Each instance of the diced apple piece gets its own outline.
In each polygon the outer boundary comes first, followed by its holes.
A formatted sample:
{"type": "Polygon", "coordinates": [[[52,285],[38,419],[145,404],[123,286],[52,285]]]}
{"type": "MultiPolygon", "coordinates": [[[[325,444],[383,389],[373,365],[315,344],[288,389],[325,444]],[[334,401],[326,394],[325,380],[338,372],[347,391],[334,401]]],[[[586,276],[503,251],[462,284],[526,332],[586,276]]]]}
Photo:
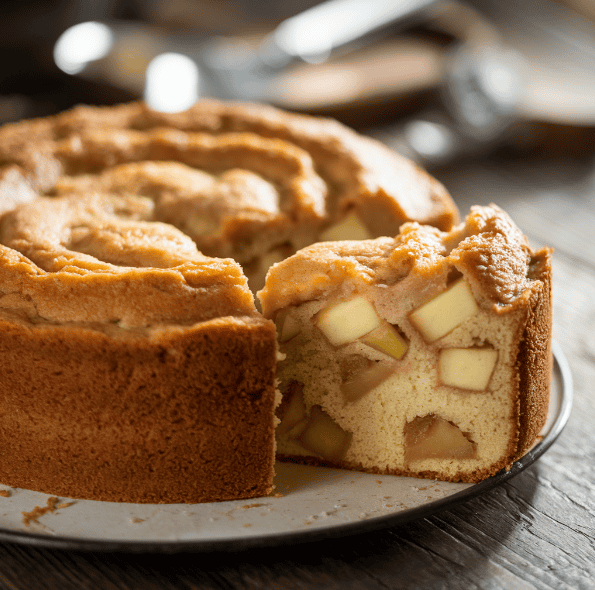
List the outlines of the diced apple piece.
{"type": "Polygon", "coordinates": [[[411,320],[427,341],[432,342],[444,336],[478,312],[479,308],[474,298],[469,285],[465,279],[460,279],[443,292],[412,312],[409,316],[411,320]]]}
{"type": "Polygon", "coordinates": [[[280,343],[286,342],[298,335],[301,331],[300,325],[295,318],[291,316],[292,307],[285,308],[278,311],[275,317],[275,323],[277,328],[278,338],[280,343]]]}
{"type": "Polygon", "coordinates": [[[302,389],[304,388],[300,383],[292,382],[286,395],[290,397],[288,404],[282,404],[281,408],[285,408],[281,417],[281,421],[277,427],[277,435],[281,436],[288,433],[301,423],[307,424],[307,418],[302,389]]]}
{"type": "Polygon", "coordinates": [[[350,354],[352,355],[345,356],[339,359],[339,364],[342,381],[347,381],[351,379],[354,374],[364,371],[372,365],[373,361],[359,354],[350,354]]]}
{"type": "Polygon", "coordinates": [[[351,441],[351,434],[345,431],[319,406],[314,405],[311,410],[310,419],[306,429],[300,439],[302,446],[308,450],[330,461],[343,459],[351,441]]]}
{"type": "Polygon", "coordinates": [[[301,437],[308,425],[308,420],[304,419],[297,423],[291,428],[287,434],[288,439],[298,440],[301,437]]]}
{"type": "Polygon", "coordinates": [[[384,321],[381,326],[360,338],[361,341],[371,347],[392,357],[397,360],[403,357],[408,349],[408,343],[390,323],[384,321]]]}
{"type": "Polygon", "coordinates": [[[422,417],[418,417],[405,425],[405,459],[407,463],[432,458],[457,459],[475,458],[476,446],[459,428],[450,422],[433,414],[422,417]]]}
{"type": "Polygon", "coordinates": [[[283,251],[283,249],[279,248],[271,251],[262,256],[260,260],[260,269],[263,274],[265,274],[271,266],[282,261],[287,257],[287,253],[283,251]]]}
{"type": "Polygon", "coordinates": [[[395,369],[394,364],[379,363],[371,362],[369,366],[364,369],[349,376],[341,385],[341,391],[346,402],[355,402],[376,388],[394,373],[395,369]]]}
{"type": "Polygon", "coordinates": [[[261,258],[253,260],[244,267],[246,273],[249,277],[249,286],[252,291],[256,292],[264,288],[266,276],[269,270],[273,265],[286,259],[292,252],[290,246],[280,246],[263,255],[261,258]]]}
{"type": "Polygon", "coordinates": [[[317,314],[315,321],[318,327],[333,346],[339,346],[356,340],[380,326],[381,322],[372,304],[363,296],[357,296],[349,300],[334,302],[317,314]]]}
{"type": "Polygon", "coordinates": [[[319,241],[332,241],[355,240],[363,240],[372,239],[372,236],[368,230],[363,224],[355,213],[351,213],[337,223],[329,227],[322,232],[319,237],[319,241]]]}
{"type": "Polygon", "coordinates": [[[445,385],[470,390],[485,391],[488,385],[498,358],[498,351],[491,348],[450,348],[441,350],[439,358],[439,374],[441,383],[445,385]]]}

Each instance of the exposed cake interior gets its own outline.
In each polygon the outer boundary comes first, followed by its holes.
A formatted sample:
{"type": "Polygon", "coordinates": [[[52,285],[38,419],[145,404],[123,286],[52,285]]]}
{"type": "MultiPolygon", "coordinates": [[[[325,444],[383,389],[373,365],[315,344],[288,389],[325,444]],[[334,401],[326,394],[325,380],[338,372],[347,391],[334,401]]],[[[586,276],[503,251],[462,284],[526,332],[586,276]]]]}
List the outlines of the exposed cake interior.
{"type": "Polygon", "coordinates": [[[551,315],[549,250],[534,253],[509,217],[495,206],[473,208],[465,223],[448,233],[416,224],[406,224],[398,237],[358,242],[328,242],[309,247],[270,269],[265,289],[259,293],[265,316],[275,319],[284,360],[279,365],[278,374],[284,398],[279,410],[278,447],[279,455],[311,463],[328,464],[380,472],[418,475],[450,480],[478,481],[507,466],[529,448],[544,423],[549,396],[551,315]]]}

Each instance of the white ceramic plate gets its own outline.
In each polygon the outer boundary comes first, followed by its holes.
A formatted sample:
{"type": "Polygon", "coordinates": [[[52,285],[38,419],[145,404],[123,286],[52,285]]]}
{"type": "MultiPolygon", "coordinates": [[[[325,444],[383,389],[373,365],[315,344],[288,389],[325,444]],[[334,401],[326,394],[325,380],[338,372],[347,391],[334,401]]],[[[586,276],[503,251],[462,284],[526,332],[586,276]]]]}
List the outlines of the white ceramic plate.
{"type": "Polygon", "coordinates": [[[60,498],[55,511],[48,510],[27,524],[24,514],[47,507],[50,496],[28,490],[7,488],[10,497],[0,497],[0,540],[48,547],[91,550],[158,551],[167,552],[190,551],[237,550],[249,547],[268,546],[346,535],[405,522],[431,514],[484,492],[509,479],[530,465],[549,448],[562,430],[568,418],[572,402],[572,383],[568,365],[559,347],[554,344],[555,365],[549,415],[540,441],[508,472],[504,471],[478,484],[453,483],[389,476],[383,476],[333,469],[284,464],[277,464],[275,495],[258,499],[191,505],[182,504],[166,505],[126,504],[60,498]]]}

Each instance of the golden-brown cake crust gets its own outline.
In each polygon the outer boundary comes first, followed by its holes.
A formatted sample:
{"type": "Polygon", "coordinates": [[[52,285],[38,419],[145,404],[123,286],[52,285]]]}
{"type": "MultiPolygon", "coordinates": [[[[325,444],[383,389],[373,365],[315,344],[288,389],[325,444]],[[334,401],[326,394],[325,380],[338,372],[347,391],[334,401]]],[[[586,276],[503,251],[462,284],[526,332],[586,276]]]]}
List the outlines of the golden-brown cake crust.
{"type": "Polygon", "coordinates": [[[210,232],[194,231],[193,236],[200,250],[209,255],[228,255],[229,240],[252,239],[266,228],[280,239],[287,225],[294,234],[298,221],[310,226],[313,234],[347,209],[354,209],[377,235],[393,235],[403,222],[414,220],[448,230],[458,219],[457,209],[443,186],[415,165],[374,140],[359,135],[335,121],[287,113],[268,106],[202,101],[184,113],[168,114],[151,111],[142,102],[112,107],[79,107],[56,116],[4,126],[0,131],[0,210],[13,207],[17,186],[23,200],[31,200],[32,190],[56,193],[78,189],[117,192],[133,191],[135,184],[155,197],[168,219],[187,233],[191,232],[171,202],[172,193],[180,193],[180,181],[190,190],[202,186],[202,199],[185,200],[186,213],[193,207],[211,222],[210,232]],[[240,178],[221,178],[221,171],[238,169],[246,173],[240,178]],[[183,164],[174,171],[163,163],[173,161],[183,164]],[[251,199],[238,198],[238,194],[258,195],[251,199]],[[206,172],[200,179],[196,167],[206,172]],[[111,169],[128,164],[128,169],[111,169]],[[143,164],[154,162],[146,171],[143,164]],[[72,178],[84,173],[88,178],[72,178]],[[219,203],[227,196],[227,206],[219,203]],[[211,234],[220,232],[219,241],[211,234]],[[217,197],[215,206],[209,197],[217,197]]]}
{"type": "Polygon", "coordinates": [[[190,327],[156,327],[141,335],[113,334],[91,325],[34,325],[4,318],[0,322],[0,369],[3,373],[0,470],[2,484],[69,497],[109,501],[153,503],[193,503],[263,496],[271,491],[274,448],[272,413],[274,405],[273,385],[275,346],[269,326],[257,318],[223,318],[200,323],[190,327]]]}

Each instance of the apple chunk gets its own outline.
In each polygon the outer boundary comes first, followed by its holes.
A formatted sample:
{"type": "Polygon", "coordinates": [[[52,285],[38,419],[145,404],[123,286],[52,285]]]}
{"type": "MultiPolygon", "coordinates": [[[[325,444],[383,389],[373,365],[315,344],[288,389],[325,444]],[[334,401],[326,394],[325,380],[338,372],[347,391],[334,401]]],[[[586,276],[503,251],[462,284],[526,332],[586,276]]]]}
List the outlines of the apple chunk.
{"type": "Polygon", "coordinates": [[[275,317],[275,322],[277,329],[279,343],[283,343],[292,339],[301,332],[300,324],[291,314],[292,308],[288,307],[278,311],[275,317]]]}
{"type": "Polygon", "coordinates": [[[280,262],[287,258],[287,252],[281,248],[277,248],[266,253],[260,260],[260,267],[262,272],[268,271],[269,268],[275,264],[280,262]]]}
{"type": "Polygon", "coordinates": [[[456,283],[440,294],[412,312],[409,317],[412,322],[429,343],[437,340],[450,332],[462,323],[477,313],[479,309],[466,279],[459,279],[456,283]]]}
{"type": "Polygon", "coordinates": [[[439,357],[439,374],[441,383],[445,385],[470,390],[485,391],[488,385],[498,358],[498,351],[491,348],[450,348],[441,350],[439,357]]]}
{"type": "Polygon", "coordinates": [[[330,461],[343,459],[351,441],[351,434],[342,429],[320,406],[316,405],[311,408],[310,418],[305,430],[299,440],[304,448],[330,461]]]}
{"type": "Polygon", "coordinates": [[[370,362],[369,366],[348,376],[341,385],[341,391],[346,402],[354,402],[360,399],[375,389],[395,372],[395,368],[394,363],[387,364],[383,363],[370,362]]]}
{"type": "Polygon", "coordinates": [[[337,223],[328,227],[320,234],[319,241],[333,241],[356,240],[363,240],[372,239],[372,236],[368,230],[363,224],[355,213],[351,213],[337,223]]]}
{"type": "Polygon", "coordinates": [[[372,304],[363,296],[357,296],[351,299],[332,303],[316,315],[315,322],[318,327],[333,346],[339,346],[356,340],[380,326],[381,322],[372,304]]]}
{"type": "Polygon", "coordinates": [[[384,321],[381,326],[361,337],[360,341],[377,350],[384,353],[397,360],[403,357],[408,349],[408,343],[390,323],[384,321]]]}
{"type": "Polygon", "coordinates": [[[441,417],[431,414],[422,417],[418,417],[406,424],[404,429],[405,439],[405,457],[406,463],[432,458],[455,459],[466,459],[476,457],[476,445],[455,425],[441,417]]]}
{"type": "Polygon", "coordinates": [[[250,278],[249,283],[250,288],[254,293],[265,287],[265,279],[269,270],[273,265],[282,261],[291,255],[292,251],[290,247],[284,245],[267,252],[260,258],[249,264],[245,269],[250,278]]]}
{"type": "Polygon", "coordinates": [[[301,424],[306,425],[307,421],[307,416],[303,396],[303,385],[300,383],[292,382],[286,394],[289,398],[288,404],[282,403],[281,407],[282,411],[281,420],[277,427],[277,436],[279,437],[289,433],[290,437],[295,431],[297,426],[301,424]]]}

